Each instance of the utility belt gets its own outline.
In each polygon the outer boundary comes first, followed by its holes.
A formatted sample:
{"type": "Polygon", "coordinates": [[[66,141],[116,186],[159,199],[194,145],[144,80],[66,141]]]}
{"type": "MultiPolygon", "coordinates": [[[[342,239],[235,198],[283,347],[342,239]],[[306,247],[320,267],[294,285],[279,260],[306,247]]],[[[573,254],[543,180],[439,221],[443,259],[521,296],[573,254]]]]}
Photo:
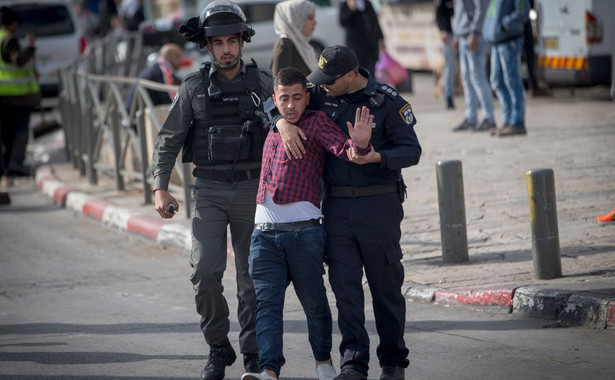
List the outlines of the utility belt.
{"type": "Polygon", "coordinates": [[[261,169],[257,168],[246,170],[237,171],[235,170],[214,170],[203,167],[195,167],[192,174],[196,177],[203,179],[226,183],[234,183],[254,179],[259,179],[261,169]]]}
{"type": "Polygon", "coordinates": [[[360,187],[350,186],[329,186],[325,189],[328,195],[334,197],[351,197],[351,198],[375,195],[391,193],[398,193],[401,202],[405,201],[406,193],[406,187],[403,181],[401,179],[395,183],[384,183],[360,187]]]}

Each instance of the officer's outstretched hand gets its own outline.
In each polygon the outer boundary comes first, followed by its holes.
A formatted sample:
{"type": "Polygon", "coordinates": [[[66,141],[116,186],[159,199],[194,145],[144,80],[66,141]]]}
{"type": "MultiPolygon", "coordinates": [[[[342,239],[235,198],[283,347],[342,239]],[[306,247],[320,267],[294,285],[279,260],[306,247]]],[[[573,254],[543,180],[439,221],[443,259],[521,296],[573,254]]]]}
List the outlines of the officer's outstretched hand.
{"type": "Polygon", "coordinates": [[[361,148],[367,148],[371,137],[372,127],[374,116],[370,114],[370,110],[365,106],[356,109],[354,126],[351,122],[347,122],[348,131],[351,138],[356,145],[361,148]]]}
{"type": "Polygon", "coordinates": [[[307,139],[306,135],[300,128],[283,118],[276,123],[276,127],[279,132],[284,145],[285,152],[289,160],[296,159],[301,159],[305,151],[302,141],[307,139]]]}
{"type": "Polygon", "coordinates": [[[175,198],[166,190],[159,189],[154,192],[154,196],[155,200],[154,205],[155,209],[163,219],[172,218],[179,209],[179,205],[175,198]],[[172,205],[172,208],[169,206],[172,205]]]}

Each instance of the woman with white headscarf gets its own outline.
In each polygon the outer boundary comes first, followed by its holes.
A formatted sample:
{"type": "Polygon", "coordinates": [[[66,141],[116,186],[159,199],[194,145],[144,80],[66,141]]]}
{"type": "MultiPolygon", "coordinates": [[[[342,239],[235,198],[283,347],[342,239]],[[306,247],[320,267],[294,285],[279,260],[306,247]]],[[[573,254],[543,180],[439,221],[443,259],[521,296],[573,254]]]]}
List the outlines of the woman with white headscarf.
{"type": "Polygon", "coordinates": [[[274,29],[276,33],[280,38],[274,47],[271,68],[274,77],[281,68],[292,66],[296,68],[307,76],[310,73],[317,68],[317,59],[315,51],[309,42],[317,23],[315,17],[315,4],[307,0],[288,0],[278,3],[275,8],[274,19],[274,29]]]}

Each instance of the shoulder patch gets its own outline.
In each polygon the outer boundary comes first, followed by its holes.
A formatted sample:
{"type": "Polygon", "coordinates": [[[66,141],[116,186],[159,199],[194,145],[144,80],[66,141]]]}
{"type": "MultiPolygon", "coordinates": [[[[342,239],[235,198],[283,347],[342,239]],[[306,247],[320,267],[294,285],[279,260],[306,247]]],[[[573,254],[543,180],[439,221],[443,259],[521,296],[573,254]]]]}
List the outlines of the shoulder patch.
{"type": "Polygon", "coordinates": [[[413,123],[414,119],[414,115],[413,114],[411,105],[407,102],[399,111],[400,116],[405,123],[409,125],[413,123]]]}

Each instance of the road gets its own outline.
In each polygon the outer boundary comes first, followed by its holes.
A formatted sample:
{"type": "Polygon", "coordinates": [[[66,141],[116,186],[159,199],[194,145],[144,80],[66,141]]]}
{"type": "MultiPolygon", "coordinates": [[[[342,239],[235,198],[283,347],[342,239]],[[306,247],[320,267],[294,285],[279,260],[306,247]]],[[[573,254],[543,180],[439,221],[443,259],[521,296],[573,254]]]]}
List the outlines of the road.
{"type": "MultiPolygon", "coordinates": [[[[196,379],[205,362],[207,350],[198,327],[198,318],[194,310],[187,255],[179,250],[161,248],[151,242],[103,228],[99,223],[60,207],[37,191],[32,180],[21,180],[11,191],[12,205],[0,207],[0,351],[0,379],[196,379]]],[[[614,330],[595,330],[583,327],[564,327],[552,321],[532,319],[495,308],[476,309],[467,307],[414,303],[408,303],[406,338],[411,352],[411,364],[406,377],[410,379],[546,379],[611,378],[615,372],[614,330]]],[[[288,293],[285,314],[285,351],[287,362],[282,374],[283,378],[303,379],[316,378],[308,349],[305,319],[292,289],[288,293]]],[[[232,310],[236,310],[233,266],[229,265],[225,281],[225,291],[232,310]]],[[[228,379],[239,379],[243,371],[238,360],[227,372],[228,379]]],[[[368,327],[374,350],[377,339],[372,315],[368,306],[368,327]]],[[[369,379],[378,379],[379,369],[373,351],[369,379]]],[[[238,324],[235,317],[231,326],[231,340],[237,349],[238,324]]],[[[339,343],[339,332],[334,328],[334,347],[339,343]]],[[[340,356],[335,350],[332,357],[336,363],[340,356]]],[[[335,320],[333,296],[329,294],[335,320]]]]}

